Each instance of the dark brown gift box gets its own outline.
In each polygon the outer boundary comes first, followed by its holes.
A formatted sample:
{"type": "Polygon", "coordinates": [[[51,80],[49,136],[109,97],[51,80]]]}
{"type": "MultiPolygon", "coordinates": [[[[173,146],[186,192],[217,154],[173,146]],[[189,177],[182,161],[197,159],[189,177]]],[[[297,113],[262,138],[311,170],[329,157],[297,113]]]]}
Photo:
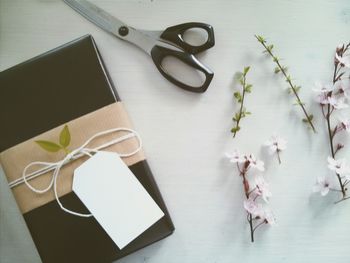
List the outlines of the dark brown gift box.
{"type": "MultiPolygon", "coordinates": [[[[4,71],[0,73],[0,123],[6,124],[0,131],[0,152],[69,121],[121,100],[105,68],[92,36],[85,36],[4,71]]],[[[148,192],[166,215],[123,249],[120,251],[94,218],[87,219],[73,216],[62,211],[55,200],[23,214],[23,215],[42,260],[45,263],[93,262],[100,263],[113,261],[161,239],[171,234],[174,230],[174,226],[147,162],[143,160],[129,167],[148,192]]],[[[71,192],[60,198],[64,205],[75,211],[87,212],[84,206],[75,194],[71,192]]]]}

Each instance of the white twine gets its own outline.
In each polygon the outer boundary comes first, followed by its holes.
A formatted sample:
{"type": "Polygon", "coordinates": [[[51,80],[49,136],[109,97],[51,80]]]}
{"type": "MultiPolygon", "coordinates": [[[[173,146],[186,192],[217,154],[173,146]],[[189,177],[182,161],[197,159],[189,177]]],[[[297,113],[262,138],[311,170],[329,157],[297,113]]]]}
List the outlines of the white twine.
{"type": "Polygon", "coordinates": [[[138,140],[138,147],[134,151],[127,153],[117,153],[121,157],[129,157],[135,154],[141,150],[142,146],[142,142],[141,138],[138,133],[134,130],[127,128],[115,128],[100,132],[94,135],[78,148],[74,150],[65,156],[61,161],[55,162],[42,162],[38,161],[28,164],[24,169],[21,177],[9,183],[9,187],[13,188],[21,184],[26,184],[28,188],[34,192],[39,194],[43,194],[47,192],[52,188],[54,192],[55,198],[61,209],[66,212],[73,215],[83,217],[91,217],[93,214],[84,214],[72,211],[64,207],[62,203],[60,202],[57,190],[57,181],[59,174],[61,168],[65,165],[69,163],[86,155],[90,157],[93,155],[91,154],[97,152],[112,145],[117,144],[134,137],[138,140]],[[99,137],[109,134],[123,131],[129,133],[127,134],[107,142],[95,148],[91,149],[86,147],[90,142],[99,137]],[[39,189],[30,184],[29,181],[49,172],[53,171],[51,180],[47,187],[43,189],[39,189]],[[28,169],[37,165],[40,165],[44,167],[27,174],[28,169]]]}

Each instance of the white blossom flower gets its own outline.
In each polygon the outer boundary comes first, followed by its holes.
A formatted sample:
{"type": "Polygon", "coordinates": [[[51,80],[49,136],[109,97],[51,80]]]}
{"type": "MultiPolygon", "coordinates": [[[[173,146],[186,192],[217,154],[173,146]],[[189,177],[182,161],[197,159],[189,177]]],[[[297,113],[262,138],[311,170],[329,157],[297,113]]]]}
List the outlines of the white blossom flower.
{"type": "Polygon", "coordinates": [[[317,102],[324,105],[329,104],[328,98],[331,91],[332,93],[334,89],[334,86],[331,84],[323,84],[319,82],[316,82],[315,85],[316,88],[313,89],[314,92],[316,92],[316,96],[315,98],[317,102]]]}
{"type": "Polygon", "coordinates": [[[264,166],[264,162],[260,160],[257,160],[255,156],[253,154],[249,154],[251,155],[247,156],[247,160],[249,161],[249,167],[251,167],[260,171],[264,171],[265,170],[264,166]]]}
{"type": "Polygon", "coordinates": [[[336,109],[342,109],[347,108],[350,106],[345,102],[344,98],[336,98],[333,96],[327,98],[328,100],[328,104],[329,104],[335,108],[336,109]]]}
{"type": "Polygon", "coordinates": [[[349,99],[350,97],[350,80],[348,79],[344,80],[342,80],[337,82],[336,85],[337,89],[341,96],[343,96],[345,98],[349,99]]]}
{"type": "Polygon", "coordinates": [[[277,152],[281,152],[281,151],[286,149],[287,141],[279,136],[275,134],[267,141],[266,141],[264,145],[268,147],[269,147],[269,153],[272,154],[273,154],[277,152]]]}
{"type": "Polygon", "coordinates": [[[274,215],[272,211],[269,209],[265,209],[264,214],[264,218],[266,222],[270,225],[274,225],[276,224],[276,220],[274,215]]]}
{"type": "Polygon", "coordinates": [[[317,94],[315,98],[316,102],[321,103],[319,104],[325,105],[329,104],[328,97],[329,96],[325,93],[319,93],[321,94],[317,94]]]}
{"type": "Polygon", "coordinates": [[[339,117],[340,124],[339,124],[341,129],[346,131],[346,132],[350,133],[350,119],[348,119],[342,116],[339,117]]]}
{"type": "Polygon", "coordinates": [[[346,165],[346,161],[344,158],[336,160],[333,158],[329,156],[327,159],[328,161],[328,168],[333,171],[340,175],[345,175],[349,173],[350,171],[350,170],[347,164],[346,165]]]}
{"type": "Polygon", "coordinates": [[[316,88],[313,89],[314,92],[321,93],[326,93],[330,92],[334,90],[334,86],[331,84],[323,84],[319,82],[316,82],[315,84],[316,88]]]}
{"type": "Polygon", "coordinates": [[[339,56],[336,52],[335,57],[336,61],[338,61],[341,65],[345,67],[350,68],[350,56],[339,56]]]}
{"type": "Polygon", "coordinates": [[[254,218],[257,217],[262,218],[264,215],[264,211],[261,204],[260,204],[253,198],[249,198],[245,200],[244,201],[244,207],[247,212],[251,214],[254,218]]]}
{"type": "Polygon", "coordinates": [[[268,184],[263,177],[263,176],[260,175],[255,177],[255,184],[256,188],[255,193],[259,196],[266,202],[268,202],[269,197],[273,196],[272,195],[269,189],[269,185],[268,184]]]}
{"type": "Polygon", "coordinates": [[[226,153],[226,157],[228,158],[230,162],[235,163],[241,163],[245,162],[245,160],[244,156],[240,154],[238,150],[235,150],[231,153],[226,153]]]}
{"type": "Polygon", "coordinates": [[[255,212],[258,208],[258,204],[253,200],[255,199],[250,198],[245,200],[244,201],[244,207],[247,212],[252,214],[255,213],[255,212]]]}
{"type": "Polygon", "coordinates": [[[329,179],[323,176],[324,177],[319,177],[318,176],[317,181],[313,188],[313,192],[321,192],[319,193],[323,196],[325,196],[329,193],[330,189],[330,183],[329,179]]]}

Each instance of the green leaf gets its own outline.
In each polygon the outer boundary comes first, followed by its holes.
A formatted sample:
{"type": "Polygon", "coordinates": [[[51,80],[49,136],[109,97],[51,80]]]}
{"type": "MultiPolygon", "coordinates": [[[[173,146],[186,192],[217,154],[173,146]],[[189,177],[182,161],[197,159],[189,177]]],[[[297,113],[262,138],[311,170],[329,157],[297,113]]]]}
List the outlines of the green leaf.
{"type": "Polygon", "coordinates": [[[233,133],[235,133],[239,131],[240,129],[240,127],[238,126],[234,127],[231,129],[232,134],[233,133]]]}
{"type": "Polygon", "coordinates": [[[41,140],[37,140],[39,141],[35,141],[40,147],[47,151],[52,152],[56,152],[62,149],[62,146],[59,145],[53,142],[49,141],[41,140]]]}
{"type": "Polygon", "coordinates": [[[67,125],[65,125],[60,134],[59,141],[60,145],[64,148],[68,147],[70,143],[71,139],[70,133],[69,129],[67,125]]]}
{"type": "Polygon", "coordinates": [[[244,68],[243,73],[245,75],[249,72],[250,66],[248,66],[244,68]]]}
{"type": "Polygon", "coordinates": [[[314,117],[312,114],[310,115],[309,116],[309,120],[306,118],[302,119],[303,122],[307,123],[312,121],[314,117]]]}
{"type": "Polygon", "coordinates": [[[251,115],[252,113],[248,111],[245,111],[246,116],[247,115],[251,115]]]}
{"type": "Polygon", "coordinates": [[[264,43],[266,42],[264,38],[264,37],[257,35],[255,35],[255,36],[259,42],[264,43]]]}
{"type": "Polygon", "coordinates": [[[297,93],[300,91],[301,87],[302,86],[294,86],[294,89],[296,92],[297,93]]]}
{"type": "Polygon", "coordinates": [[[241,118],[241,114],[238,112],[236,113],[235,114],[235,118],[237,121],[241,118]]]}
{"type": "Polygon", "coordinates": [[[280,72],[280,68],[278,67],[276,67],[274,71],[275,75],[276,74],[280,72]]]}
{"type": "Polygon", "coordinates": [[[242,72],[236,72],[234,76],[235,81],[236,80],[240,80],[242,78],[243,74],[242,72]]]}
{"type": "Polygon", "coordinates": [[[247,93],[251,93],[252,84],[247,84],[245,88],[245,90],[247,93]]]}
{"type": "Polygon", "coordinates": [[[236,92],[235,91],[234,96],[238,101],[240,101],[242,97],[241,96],[240,92],[236,92]]]}
{"type": "Polygon", "coordinates": [[[306,104],[302,102],[303,101],[298,100],[292,105],[298,105],[303,106],[306,104]]]}

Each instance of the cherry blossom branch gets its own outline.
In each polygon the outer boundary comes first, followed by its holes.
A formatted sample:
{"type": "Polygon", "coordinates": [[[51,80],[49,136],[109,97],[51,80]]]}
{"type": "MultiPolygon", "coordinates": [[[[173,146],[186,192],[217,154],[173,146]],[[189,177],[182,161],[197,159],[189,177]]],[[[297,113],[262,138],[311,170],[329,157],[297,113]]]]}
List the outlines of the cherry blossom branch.
{"type": "Polygon", "coordinates": [[[296,102],[295,104],[300,106],[302,110],[305,117],[302,121],[308,123],[315,134],[316,130],[312,121],[313,120],[313,116],[312,114],[308,114],[305,108],[305,103],[301,101],[301,99],[298,93],[301,88],[300,86],[297,86],[292,83],[292,79],[290,75],[288,74],[287,73],[287,67],[281,65],[280,61],[278,57],[274,55],[272,51],[274,46],[272,45],[268,45],[266,44],[266,40],[261,36],[259,36],[255,35],[255,37],[258,41],[263,46],[265,50],[271,57],[277,66],[275,69],[275,73],[277,74],[280,72],[282,73],[285,79],[289,86],[289,92],[292,92],[296,98],[296,102]]]}
{"type": "MultiPolygon", "coordinates": [[[[327,112],[326,116],[327,126],[329,138],[330,145],[332,158],[335,159],[335,156],[338,151],[339,150],[335,151],[334,148],[334,143],[333,141],[336,134],[336,128],[335,128],[333,133],[332,134],[331,123],[331,114],[333,113],[334,107],[329,104],[327,106],[327,112]],[[331,108],[332,106],[332,110],[331,112],[331,108]]],[[[344,199],[345,201],[346,195],[346,191],[344,185],[340,176],[337,172],[336,174],[337,178],[339,183],[342,195],[342,199],[344,199]]],[[[336,84],[337,81],[341,79],[337,77],[338,67],[339,63],[335,63],[334,69],[333,80],[333,85],[336,84]]],[[[332,95],[332,92],[329,93],[331,93],[330,96],[332,95]]]]}
{"type": "Polygon", "coordinates": [[[334,62],[334,67],[332,81],[331,85],[321,85],[320,89],[315,91],[319,93],[317,97],[325,120],[326,121],[331,157],[328,157],[328,168],[335,172],[336,178],[340,188],[340,190],[332,188],[329,180],[325,178],[318,178],[318,182],[315,187],[316,191],[320,191],[321,195],[325,195],[330,191],[336,191],[341,193],[342,197],[337,203],[348,199],[346,186],[349,182],[347,175],[350,173],[349,167],[345,164],[345,159],[336,160],[336,155],[345,145],[338,143],[335,148],[335,138],[338,133],[343,130],[350,131],[350,120],[341,120],[333,129],[331,126],[332,120],[331,115],[337,110],[345,108],[349,106],[346,102],[349,96],[350,82],[347,87],[341,80],[346,72],[345,68],[350,68],[350,57],[346,55],[346,53],[350,47],[350,44],[338,46],[335,53],[334,62]]]}
{"type": "Polygon", "coordinates": [[[226,154],[230,161],[236,165],[239,175],[242,179],[242,182],[245,196],[244,205],[247,215],[247,220],[249,224],[250,232],[250,236],[251,242],[254,242],[254,234],[257,228],[265,224],[274,224],[275,222],[274,216],[270,210],[266,208],[267,199],[272,195],[268,188],[268,185],[265,181],[261,175],[254,174],[255,177],[251,178],[252,175],[249,174],[252,169],[261,172],[265,170],[263,161],[257,160],[253,154],[245,155],[240,155],[237,150],[232,154],[226,154]]]}
{"type": "MultiPolygon", "coordinates": [[[[326,115],[329,138],[330,142],[331,152],[333,159],[335,159],[335,156],[339,149],[338,147],[337,150],[334,150],[334,145],[333,141],[337,131],[337,127],[334,128],[334,132],[332,134],[331,125],[331,115],[334,110],[334,106],[329,105],[328,103],[327,111],[327,115],[326,115]],[[332,110],[331,112],[331,108],[332,106],[332,110]]],[[[340,62],[335,60],[334,66],[333,81],[333,85],[337,84],[336,83],[336,82],[340,81],[343,74],[344,73],[340,73],[341,68],[343,67],[340,62]],[[338,71],[338,67],[339,65],[339,69],[338,71]]],[[[347,199],[346,196],[346,191],[345,186],[341,179],[340,174],[336,173],[341,190],[342,194],[342,199],[347,199]]],[[[341,56],[347,51],[350,46],[350,42],[346,47],[344,47],[342,51],[339,52],[341,56]]],[[[329,95],[332,95],[332,91],[331,94],[329,95]]]]}

